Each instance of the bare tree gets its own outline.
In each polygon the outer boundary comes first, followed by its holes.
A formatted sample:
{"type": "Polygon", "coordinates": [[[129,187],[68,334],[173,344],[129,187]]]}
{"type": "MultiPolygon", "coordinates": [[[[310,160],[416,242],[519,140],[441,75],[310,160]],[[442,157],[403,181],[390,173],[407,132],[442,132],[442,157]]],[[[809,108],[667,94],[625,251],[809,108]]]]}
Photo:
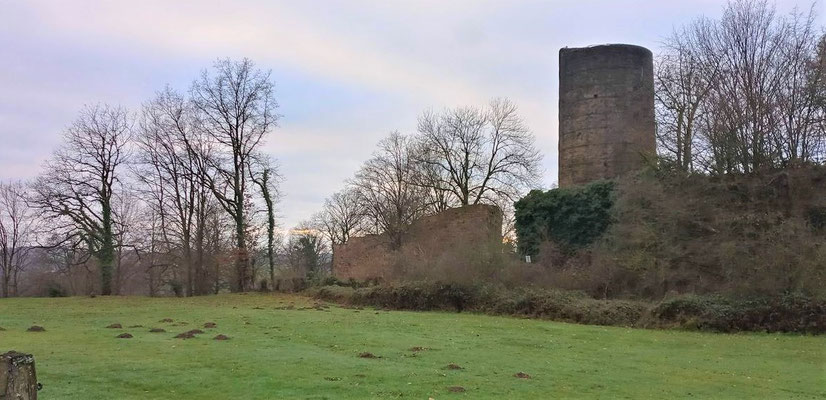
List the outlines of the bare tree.
{"type": "Polygon", "coordinates": [[[816,112],[814,118],[819,127],[821,137],[816,151],[819,156],[819,161],[823,162],[826,161],[826,33],[824,33],[818,42],[815,59],[812,64],[813,74],[820,78],[811,80],[814,93],[816,98],[815,103],[816,112]]]}
{"type": "Polygon", "coordinates": [[[358,191],[353,186],[348,186],[341,191],[334,193],[326,199],[323,208],[314,218],[313,225],[317,227],[326,237],[329,242],[335,245],[346,243],[352,236],[359,235],[364,232],[365,212],[364,205],[360,200],[358,191]]]}
{"type": "Polygon", "coordinates": [[[36,219],[26,202],[26,186],[19,182],[12,183],[0,183],[0,287],[3,297],[9,297],[18,293],[18,278],[26,264],[29,251],[33,248],[36,232],[36,219]]]}
{"type": "Polygon", "coordinates": [[[675,32],[665,40],[664,49],[656,64],[655,73],[655,95],[658,124],[657,136],[662,150],[668,157],[673,157],[677,167],[684,171],[692,171],[694,164],[694,154],[697,143],[695,135],[705,102],[719,72],[719,66],[714,57],[707,57],[703,47],[709,33],[709,22],[703,18],[688,26],[675,32]]]}
{"type": "Polygon", "coordinates": [[[411,156],[411,143],[409,138],[397,132],[392,132],[390,136],[379,142],[378,148],[372,157],[363,164],[352,183],[357,190],[362,203],[369,218],[375,225],[377,231],[386,233],[395,247],[401,246],[403,236],[408,226],[427,211],[426,197],[423,189],[413,183],[417,165],[411,156]]]}
{"type": "Polygon", "coordinates": [[[279,185],[282,178],[278,171],[275,161],[261,154],[258,154],[252,158],[253,164],[249,166],[250,177],[257,186],[263,199],[265,204],[266,218],[267,240],[266,248],[270,285],[274,285],[275,277],[276,223],[276,211],[275,207],[277,202],[280,198],[279,185]]]}
{"type": "Polygon", "coordinates": [[[541,157],[534,145],[534,138],[519,115],[517,107],[507,99],[493,99],[485,109],[467,107],[448,110],[441,113],[426,112],[419,117],[419,149],[416,153],[416,161],[427,174],[428,178],[420,182],[432,182],[427,186],[438,191],[450,193],[459,205],[500,202],[503,198],[510,202],[515,201],[522,192],[536,184],[539,174],[541,157]]]}
{"type": "Polygon", "coordinates": [[[140,122],[140,134],[138,138],[139,160],[136,177],[141,184],[145,197],[158,216],[161,235],[173,249],[178,249],[179,257],[186,276],[185,292],[187,296],[207,294],[210,290],[204,258],[205,222],[205,211],[212,195],[205,185],[207,169],[202,155],[209,151],[207,142],[194,127],[194,112],[189,103],[184,97],[167,88],[144,106],[140,122]]]}
{"type": "Polygon", "coordinates": [[[727,4],[720,20],[700,19],[667,39],[665,50],[658,63],[657,80],[657,98],[661,149],[683,169],[688,170],[695,166],[710,173],[750,172],[802,163],[817,162],[823,158],[824,140],[822,117],[818,106],[821,102],[824,72],[818,63],[818,35],[813,8],[806,14],[796,10],[785,16],[779,15],[766,0],[733,0],[727,4]]]}
{"type": "Polygon", "coordinates": [[[115,264],[113,282],[113,294],[119,295],[137,292],[134,277],[140,272],[138,268],[141,255],[141,244],[146,226],[144,204],[134,191],[128,189],[118,192],[113,199],[113,204],[115,248],[115,264]]]}
{"type": "Polygon", "coordinates": [[[824,133],[819,123],[818,106],[822,101],[824,94],[817,89],[826,83],[826,68],[818,64],[818,32],[814,25],[815,15],[811,9],[807,15],[795,11],[785,21],[785,34],[780,35],[781,44],[780,49],[782,64],[778,67],[783,78],[779,90],[776,112],[782,134],[774,135],[775,145],[780,151],[781,159],[784,165],[818,161],[818,152],[823,150],[824,133]]]}
{"type": "Polygon", "coordinates": [[[211,154],[203,154],[212,173],[205,174],[207,185],[221,206],[231,217],[235,223],[236,261],[235,278],[231,287],[236,291],[244,291],[250,286],[252,278],[245,224],[247,220],[248,171],[249,161],[268,133],[276,124],[278,116],[275,111],[277,104],[274,99],[274,86],[270,79],[270,73],[255,69],[253,62],[247,59],[238,62],[225,59],[216,62],[212,73],[205,71],[193,84],[191,89],[192,103],[197,112],[199,129],[206,134],[215,145],[211,154]]]}
{"type": "Polygon", "coordinates": [[[34,186],[33,204],[57,224],[59,220],[67,220],[74,234],[82,239],[98,263],[101,276],[101,294],[106,295],[112,294],[112,279],[116,245],[113,216],[113,197],[119,181],[122,166],[128,158],[127,147],[131,135],[132,119],[125,109],[104,105],[94,105],[82,110],[78,119],[65,131],[63,143],[46,165],[45,170],[37,179],[34,186]]]}

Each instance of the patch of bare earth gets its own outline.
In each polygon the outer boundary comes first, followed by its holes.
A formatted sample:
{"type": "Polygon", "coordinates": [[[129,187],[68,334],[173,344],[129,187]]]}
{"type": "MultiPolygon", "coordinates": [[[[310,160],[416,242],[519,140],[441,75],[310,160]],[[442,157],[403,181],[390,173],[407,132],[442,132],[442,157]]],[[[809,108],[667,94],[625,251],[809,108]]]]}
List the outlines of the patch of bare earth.
{"type": "Polygon", "coordinates": [[[217,324],[213,322],[206,322],[203,327],[206,328],[216,328],[217,326],[217,324]]]}
{"type": "Polygon", "coordinates": [[[467,390],[463,387],[459,386],[452,386],[448,388],[448,391],[454,393],[459,393],[464,392],[467,390]]]}
{"type": "Polygon", "coordinates": [[[132,337],[134,336],[129,333],[123,333],[115,337],[121,339],[125,339],[134,338],[132,337]]]}
{"type": "Polygon", "coordinates": [[[153,328],[148,331],[151,333],[165,333],[166,331],[165,329],[159,328],[153,328]]]}
{"type": "Polygon", "coordinates": [[[169,323],[174,322],[173,319],[169,318],[165,318],[161,320],[158,322],[165,323],[169,323]]]}
{"type": "Polygon", "coordinates": [[[453,370],[459,370],[463,369],[462,367],[456,364],[452,363],[446,366],[446,369],[453,370]]]}
{"type": "Polygon", "coordinates": [[[175,336],[175,338],[185,339],[189,339],[197,337],[195,335],[204,333],[202,330],[198,329],[194,329],[189,331],[181,333],[175,336]]]}
{"type": "Polygon", "coordinates": [[[379,357],[369,352],[363,352],[359,354],[360,359],[361,358],[374,359],[380,358],[379,357]]]}
{"type": "Polygon", "coordinates": [[[29,332],[44,332],[45,330],[46,329],[41,326],[40,326],[35,325],[30,327],[26,330],[29,332]]]}
{"type": "Polygon", "coordinates": [[[225,341],[223,340],[227,340],[231,339],[227,336],[222,334],[220,334],[216,336],[215,335],[214,340],[225,341]]]}
{"type": "Polygon", "coordinates": [[[531,376],[528,374],[523,372],[519,372],[515,374],[514,373],[514,377],[522,379],[531,379],[531,376]]]}
{"type": "Polygon", "coordinates": [[[114,323],[107,326],[106,327],[106,328],[111,329],[122,329],[122,325],[119,323],[114,323]]]}

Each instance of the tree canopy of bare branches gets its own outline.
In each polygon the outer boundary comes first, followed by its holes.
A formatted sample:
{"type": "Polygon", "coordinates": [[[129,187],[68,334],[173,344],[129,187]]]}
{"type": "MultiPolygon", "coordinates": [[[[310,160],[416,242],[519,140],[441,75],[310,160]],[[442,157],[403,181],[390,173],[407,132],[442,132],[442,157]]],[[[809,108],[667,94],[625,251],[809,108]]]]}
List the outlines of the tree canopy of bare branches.
{"type": "Polygon", "coordinates": [[[23,183],[19,182],[0,183],[0,288],[2,297],[8,297],[17,293],[18,277],[26,265],[28,254],[35,244],[36,226],[37,221],[32,209],[26,204],[27,188],[23,183]]]}
{"type": "Polygon", "coordinates": [[[208,153],[208,144],[195,128],[195,113],[189,102],[181,95],[167,88],[144,106],[141,114],[139,134],[136,141],[138,149],[137,179],[144,197],[158,219],[159,234],[169,249],[180,255],[178,262],[183,265],[186,275],[185,293],[189,295],[209,293],[210,289],[205,263],[204,247],[207,209],[212,200],[212,194],[205,185],[207,171],[202,154],[208,153]]]}
{"type": "Polygon", "coordinates": [[[216,62],[212,71],[204,71],[199,79],[194,82],[190,91],[193,106],[196,111],[198,129],[205,134],[214,145],[210,153],[202,155],[207,162],[210,172],[205,174],[207,185],[221,206],[231,217],[235,224],[237,253],[236,266],[236,276],[232,288],[237,291],[243,291],[252,284],[246,225],[249,217],[247,203],[250,192],[248,187],[250,160],[277,122],[279,116],[275,111],[278,106],[274,98],[274,85],[270,80],[270,73],[256,69],[252,61],[245,59],[237,62],[226,59],[216,62]]]}
{"type": "Polygon", "coordinates": [[[56,225],[64,221],[63,227],[71,229],[72,235],[83,240],[99,265],[101,277],[101,293],[105,295],[111,294],[115,247],[113,200],[120,181],[122,167],[129,157],[127,145],[131,137],[133,121],[129,113],[122,108],[106,105],[96,105],[83,108],[78,118],[65,132],[63,145],[54,154],[45,167],[43,174],[37,178],[34,188],[33,204],[44,212],[56,225]]]}
{"type": "Polygon", "coordinates": [[[386,138],[379,142],[378,147],[371,158],[363,164],[352,183],[357,188],[362,204],[375,231],[387,233],[394,245],[399,246],[408,225],[427,212],[427,204],[423,190],[414,183],[416,171],[416,162],[411,155],[412,144],[410,138],[394,131],[386,138]]]}
{"type": "Polygon", "coordinates": [[[357,191],[354,187],[348,186],[342,190],[333,194],[325,200],[323,208],[314,218],[313,225],[318,227],[318,228],[332,244],[344,244],[353,236],[359,235],[365,232],[365,226],[366,211],[357,191]]]}
{"type": "Polygon", "coordinates": [[[487,108],[462,107],[444,111],[440,113],[426,112],[419,117],[416,160],[424,174],[424,178],[418,181],[437,193],[445,193],[452,198],[444,203],[463,205],[483,203],[496,204],[515,201],[525,190],[536,185],[539,177],[541,156],[534,144],[534,138],[519,115],[516,105],[506,99],[493,99],[487,108]]]}
{"type": "Polygon", "coordinates": [[[807,12],[794,11],[788,15],[779,15],[766,0],[735,0],[728,3],[720,20],[700,19],[668,36],[657,64],[656,93],[660,145],[663,155],[685,171],[699,170],[711,173],[750,172],[824,160],[826,136],[822,126],[823,85],[826,78],[826,70],[818,60],[818,45],[823,39],[815,23],[814,8],[807,12]]]}

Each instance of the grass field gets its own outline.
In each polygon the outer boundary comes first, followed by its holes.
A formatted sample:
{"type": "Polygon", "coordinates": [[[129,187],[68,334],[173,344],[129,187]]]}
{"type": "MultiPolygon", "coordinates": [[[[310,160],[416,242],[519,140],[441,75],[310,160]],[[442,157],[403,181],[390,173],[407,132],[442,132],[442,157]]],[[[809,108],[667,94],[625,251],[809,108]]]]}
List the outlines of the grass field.
{"type": "Polygon", "coordinates": [[[491,316],[434,312],[397,312],[346,309],[333,306],[320,310],[311,307],[314,301],[298,296],[248,294],[185,299],[119,298],[0,299],[0,350],[16,350],[35,354],[39,379],[44,385],[40,399],[249,399],[487,398],[826,398],[826,337],[753,334],[731,335],[589,326],[491,316]],[[174,339],[175,334],[198,327],[207,332],[191,340],[174,339]],[[26,332],[30,325],[44,326],[46,332],[26,332]],[[135,336],[129,340],[114,338],[125,331],[135,336]],[[204,322],[217,322],[217,329],[202,329],[204,322]],[[226,342],[211,339],[219,333],[231,337],[226,342]],[[148,333],[149,328],[165,328],[168,333],[148,333]],[[380,357],[372,359],[358,357],[364,351],[380,357]],[[112,323],[121,323],[125,329],[106,329],[112,323]],[[530,379],[513,377],[518,371],[531,375],[530,379]],[[463,368],[456,370],[445,368],[453,362],[463,368]],[[461,386],[465,392],[450,392],[452,386],[461,386]],[[169,317],[174,323],[158,322],[169,317]]]}

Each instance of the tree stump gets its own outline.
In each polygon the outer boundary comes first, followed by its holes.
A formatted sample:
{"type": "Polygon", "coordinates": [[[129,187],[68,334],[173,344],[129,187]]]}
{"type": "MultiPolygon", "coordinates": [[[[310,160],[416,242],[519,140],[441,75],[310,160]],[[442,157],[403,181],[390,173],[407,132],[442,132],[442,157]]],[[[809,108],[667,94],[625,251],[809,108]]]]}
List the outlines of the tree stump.
{"type": "Polygon", "coordinates": [[[38,386],[36,377],[34,357],[29,354],[20,353],[15,351],[10,351],[0,356],[0,400],[36,400],[38,386]]]}

